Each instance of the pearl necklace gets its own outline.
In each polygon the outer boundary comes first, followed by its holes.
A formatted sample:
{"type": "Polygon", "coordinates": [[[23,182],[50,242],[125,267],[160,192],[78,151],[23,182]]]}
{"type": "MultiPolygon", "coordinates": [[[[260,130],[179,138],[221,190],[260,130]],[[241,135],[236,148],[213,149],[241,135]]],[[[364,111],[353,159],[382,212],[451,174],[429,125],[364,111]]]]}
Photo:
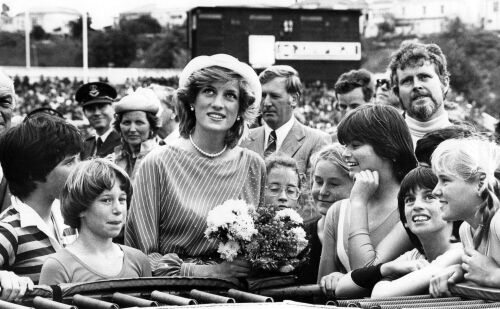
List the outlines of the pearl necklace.
{"type": "Polygon", "coordinates": [[[195,149],[205,156],[212,158],[213,158],[217,157],[221,155],[226,151],[227,147],[227,145],[225,145],[223,149],[219,152],[215,153],[210,153],[206,152],[203,150],[197,145],[195,143],[192,138],[192,137],[191,133],[189,136],[191,144],[192,144],[195,149]]]}

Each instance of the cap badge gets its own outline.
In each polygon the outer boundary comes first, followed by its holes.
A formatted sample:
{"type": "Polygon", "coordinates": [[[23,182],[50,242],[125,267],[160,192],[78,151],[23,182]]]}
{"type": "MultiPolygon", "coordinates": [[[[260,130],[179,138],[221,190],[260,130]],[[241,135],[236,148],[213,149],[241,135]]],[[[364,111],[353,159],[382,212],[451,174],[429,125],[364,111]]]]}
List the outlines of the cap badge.
{"type": "Polygon", "coordinates": [[[97,86],[95,85],[91,85],[90,88],[89,95],[93,97],[95,97],[99,95],[99,91],[97,86]]]}

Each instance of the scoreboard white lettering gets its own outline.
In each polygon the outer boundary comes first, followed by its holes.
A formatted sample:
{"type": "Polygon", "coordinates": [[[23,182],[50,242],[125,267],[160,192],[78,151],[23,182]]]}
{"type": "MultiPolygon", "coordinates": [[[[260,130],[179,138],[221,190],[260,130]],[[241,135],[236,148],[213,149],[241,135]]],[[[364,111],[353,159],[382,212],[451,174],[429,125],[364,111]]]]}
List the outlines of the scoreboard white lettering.
{"type": "Polygon", "coordinates": [[[358,42],[324,42],[284,41],[275,41],[275,59],[280,60],[344,60],[359,61],[361,58],[361,44],[358,42]]]}

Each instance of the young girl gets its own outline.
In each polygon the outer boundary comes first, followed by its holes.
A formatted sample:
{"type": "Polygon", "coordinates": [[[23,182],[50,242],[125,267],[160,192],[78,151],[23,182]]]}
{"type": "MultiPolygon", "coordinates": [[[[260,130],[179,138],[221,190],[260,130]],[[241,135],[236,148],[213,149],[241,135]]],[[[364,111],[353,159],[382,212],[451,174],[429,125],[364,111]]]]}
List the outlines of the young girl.
{"type": "Polygon", "coordinates": [[[495,172],[500,162],[500,153],[495,143],[475,137],[476,138],[446,140],[437,147],[432,157],[432,167],[438,177],[438,183],[433,192],[440,200],[444,220],[465,220],[460,229],[460,237],[465,249],[465,254],[462,258],[462,263],[450,267],[431,281],[430,292],[433,296],[449,295],[448,284],[458,282],[465,278],[479,285],[495,287],[500,286],[500,217],[497,213],[500,203],[498,197],[500,193],[498,181],[495,177],[495,172]]]}
{"type": "Polygon", "coordinates": [[[413,170],[403,179],[398,196],[398,207],[401,220],[407,232],[415,247],[412,251],[408,251],[393,261],[352,271],[347,275],[341,278],[336,289],[336,296],[343,298],[369,296],[371,291],[371,297],[385,297],[423,294],[427,291],[431,277],[439,271],[450,265],[459,262],[463,252],[461,243],[452,244],[450,241],[453,228],[453,224],[443,220],[439,200],[431,193],[438,181],[431,169],[426,167],[418,167],[413,170]],[[386,279],[401,277],[392,281],[386,279]]]}
{"type": "Polygon", "coordinates": [[[117,278],[130,278],[151,276],[150,264],[146,255],[138,250],[133,248],[112,243],[112,239],[120,233],[126,218],[128,202],[132,192],[130,180],[125,171],[106,159],[95,159],[80,163],[70,175],[63,188],[61,195],[61,210],[65,223],[79,231],[79,235],[76,241],[71,245],[50,256],[44,264],[41,271],[40,283],[49,285],[63,283],[84,282],[117,278]]]}
{"type": "Polygon", "coordinates": [[[329,208],[336,202],[349,197],[350,192],[353,185],[353,181],[349,176],[348,168],[342,156],[345,148],[338,143],[326,146],[319,150],[312,158],[312,173],[311,177],[312,183],[312,187],[311,191],[317,211],[321,216],[310,219],[304,223],[306,232],[309,236],[310,254],[310,258],[307,267],[299,277],[301,283],[306,284],[316,283],[324,234],[325,217],[329,208]]]}
{"type": "Polygon", "coordinates": [[[396,109],[390,106],[365,104],[348,113],[338,126],[338,140],[345,145],[344,159],[347,163],[350,174],[355,180],[349,199],[342,200],[328,210],[326,217],[324,239],[318,276],[320,285],[325,293],[333,293],[339,278],[349,270],[389,261],[411,248],[411,244],[399,221],[397,199],[400,182],[409,171],[417,166],[411,137],[403,118],[396,109]]]}
{"type": "Polygon", "coordinates": [[[267,178],[266,183],[265,200],[265,204],[274,204],[279,206],[282,208],[291,208],[297,211],[298,205],[298,199],[300,195],[300,178],[296,161],[287,155],[279,153],[268,156],[265,161],[267,178]]]}

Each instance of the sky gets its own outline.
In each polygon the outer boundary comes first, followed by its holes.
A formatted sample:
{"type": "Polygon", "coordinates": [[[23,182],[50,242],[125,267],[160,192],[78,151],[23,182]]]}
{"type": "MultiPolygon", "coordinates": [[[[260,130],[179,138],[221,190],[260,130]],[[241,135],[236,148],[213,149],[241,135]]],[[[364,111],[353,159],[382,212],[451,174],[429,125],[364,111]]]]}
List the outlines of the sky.
{"type": "Polygon", "coordinates": [[[24,12],[28,8],[34,8],[42,6],[49,7],[49,6],[58,7],[72,8],[82,12],[87,11],[92,18],[92,27],[99,29],[106,26],[112,25],[114,17],[117,17],[120,12],[128,11],[145,5],[154,3],[163,8],[186,9],[197,6],[230,5],[235,5],[239,4],[243,5],[254,4],[262,4],[282,6],[288,6],[294,4],[297,0],[144,0],[142,1],[132,0],[37,0],[0,0],[0,3],[6,4],[10,9],[9,14],[12,16],[18,13],[24,12]]]}

